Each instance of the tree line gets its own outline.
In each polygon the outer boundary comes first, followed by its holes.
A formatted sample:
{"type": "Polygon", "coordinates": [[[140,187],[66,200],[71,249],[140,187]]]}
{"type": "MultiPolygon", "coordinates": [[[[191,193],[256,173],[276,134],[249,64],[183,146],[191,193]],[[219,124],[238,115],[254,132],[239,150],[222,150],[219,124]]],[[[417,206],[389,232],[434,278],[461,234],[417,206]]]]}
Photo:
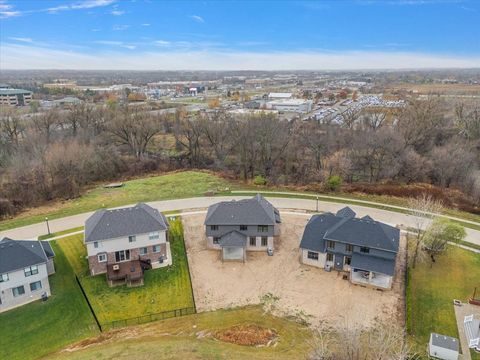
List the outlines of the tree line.
{"type": "Polygon", "coordinates": [[[73,198],[81,194],[83,187],[94,182],[150,172],[189,168],[209,169],[225,173],[245,181],[260,177],[270,184],[283,185],[328,184],[332,176],[348,184],[378,184],[389,180],[399,184],[428,183],[439,187],[459,189],[478,206],[480,201],[480,105],[473,103],[459,103],[450,105],[439,99],[433,98],[426,100],[413,100],[403,109],[393,114],[381,110],[365,111],[347,110],[341,123],[319,123],[315,121],[284,121],[273,115],[263,113],[241,116],[222,111],[190,113],[178,108],[174,113],[153,110],[137,105],[121,106],[117,105],[101,106],[82,104],[65,109],[55,109],[24,115],[13,109],[1,109],[0,120],[0,216],[10,216],[25,207],[35,206],[55,198],[73,198]]]}

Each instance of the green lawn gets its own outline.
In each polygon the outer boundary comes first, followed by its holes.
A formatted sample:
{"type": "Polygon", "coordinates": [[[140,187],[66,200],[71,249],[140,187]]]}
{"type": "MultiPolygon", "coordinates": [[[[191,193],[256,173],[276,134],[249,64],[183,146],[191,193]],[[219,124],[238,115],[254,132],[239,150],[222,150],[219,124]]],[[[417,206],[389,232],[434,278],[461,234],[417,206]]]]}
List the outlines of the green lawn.
{"type": "Polygon", "coordinates": [[[311,333],[307,328],[292,321],[264,314],[260,306],[250,307],[202,313],[148,324],[135,328],[134,332],[120,337],[114,342],[107,342],[71,353],[59,353],[48,357],[48,359],[67,360],[141,359],[149,360],[158,359],[182,359],[196,360],[200,359],[211,360],[227,359],[232,360],[248,359],[269,360],[306,359],[308,354],[311,350],[311,333]],[[279,336],[277,345],[273,347],[260,347],[242,346],[214,340],[209,334],[241,324],[253,324],[275,330],[279,336]],[[197,335],[202,333],[207,335],[203,337],[197,335]]]}
{"type": "Polygon", "coordinates": [[[107,284],[105,275],[92,276],[88,275],[88,265],[85,258],[86,250],[82,242],[83,234],[75,235],[57,240],[59,244],[65,252],[73,268],[80,278],[81,283],[94,310],[101,324],[106,326],[113,321],[141,316],[166,311],[194,306],[188,267],[183,238],[183,230],[181,221],[178,217],[175,221],[171,221],[170,240],[173,262],[172,266],[153,270],[145,271],[144,286],[131,288],[124,286],[110,288],[107,284]]]}
{"type": "Polygon", "coordinates": [[[27,225],[44,221],[46,215],[50,219],[60,218],[85,212],[97,210],[101,207],[114,207],[142,202],[203,196],[208,191],[232,187],[232,184],[221,178],[206,172],[190,171],[171,173],[164,175],[143,178],[124,182],[124,187],[107,189],[102,186],[98,186],[88,191],[80,197],[72,200],[54,203],[26,211],[12,219],[0,221],[0,231],[27,225]]]}
{"type": "Polygon", "coordinates": [[[52,241],[52,245],[56,255],[55,260],[56,273],[49,277],[52,295],[46,302],[38,301],[0,314],[0,359],[20,359],[24,360],[35,359],[51,352],[56,351],[70,343],[95,335],[99,333],[97,326],[79,287],[74,278],[74,273],[61,249],[52,241]]]}
{"type": "MultiPolygon", "coordinates": [[[[415,269],[409,269],[409,276],[407,288],[407,328],[410,340],[419,352],[424,353],[431,332],[435,332],[456,337],[458,334],[452,300],[457,298],[465,302],[472,294],[475,286],[480,286],[480,255],[458,248],[451,248],[448,253],[438,257],[432,268],[429,261],[418,265],[415,269]]],[[[476,355],[476,360],[480,359],[480,357],[476,355]]]]}
{"type": "Polygon", "coordinates": [[[38,240],[46,240],[55,237],[79,231],[83,231],[84,230],[84,226],[74,228],[65,230],[53,233],[41,235],[42,236],[38,236],[38,240]]]}

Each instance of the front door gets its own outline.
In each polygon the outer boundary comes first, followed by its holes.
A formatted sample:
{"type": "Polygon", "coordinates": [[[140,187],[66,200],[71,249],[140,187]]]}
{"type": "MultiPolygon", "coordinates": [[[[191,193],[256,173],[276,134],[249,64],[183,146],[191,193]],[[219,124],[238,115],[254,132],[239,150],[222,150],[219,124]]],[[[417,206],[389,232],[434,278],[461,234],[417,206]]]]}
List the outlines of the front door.
{"type": "Polygon", "coordinates": [[[335,269],[340,271],[343,270],[344,258],[344,256],[340,254],[335,254],[334,263],[334,265],[335,269]]]}

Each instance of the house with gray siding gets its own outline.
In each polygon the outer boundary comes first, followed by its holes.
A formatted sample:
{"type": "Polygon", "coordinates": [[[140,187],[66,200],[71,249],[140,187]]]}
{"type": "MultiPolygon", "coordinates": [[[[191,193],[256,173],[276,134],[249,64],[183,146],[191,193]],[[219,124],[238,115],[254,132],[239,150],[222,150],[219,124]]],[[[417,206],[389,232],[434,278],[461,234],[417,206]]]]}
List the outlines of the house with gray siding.
{"type": "Polygon", "coordinates": [[[329,213],[314,215],[308,222],[304,231],[300,246],[300,254],[301,262],[308,265],[324,268],[328,271],[335,270],[347,273],[352,283],[383,289],[390,289],[395,271],[396,259],[399,247],[400,233],[399,229],[377,221],[368,216],[357,218],[355,212],[346,206],[335,214],[329,213]]]}
{"type": "Polygon", "coordinates": [[[226,201],[214,204],[209,207],[204,224],[206,228],[207,248],[212,249],[221,250],[222,260],[246,261],[246,251],[265,251],[274,249],[274,239],[279,235],[281,219],[279,212],[274,206],[259,194],[250,199],[226,201]]]}
{"type": "Polygon", "coordinates": [[[162,213],[146,204],[140,203],[135,206],[110,210],[104,209],[99,210],[86,220],[84,242],[87,249],[89,267],[91,275],[107,274],[107,281],[110,286],[125,284],[129,286],[143,285],[143,270],[171,265],[172,261],[168,233],[169,224],[166,218],[162,213]]]}
{"type": "Polygon", "coordinates": [[[40,299],[49,297],[51,294],[48,276],[56,272],[55,271],[53,259],[55,255],[49,243],[44,241],[32,240],[14,240],[7,238],[0,240],[0,313],[8,310],[40,299]]]}

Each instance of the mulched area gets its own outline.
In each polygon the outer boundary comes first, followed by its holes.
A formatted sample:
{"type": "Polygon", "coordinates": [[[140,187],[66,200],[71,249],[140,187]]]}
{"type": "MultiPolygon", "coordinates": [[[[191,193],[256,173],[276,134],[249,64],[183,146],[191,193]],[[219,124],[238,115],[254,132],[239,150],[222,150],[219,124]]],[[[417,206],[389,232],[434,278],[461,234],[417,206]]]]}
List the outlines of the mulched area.
{"type": "Polygon", "coordinates": [[[218,340],[235,344],[239,345],[250,346],[257,346],[261,345],[268,346],[272,344],[277,338],[277,333],[272,329],[264,328],[253,324],[248,325],[239,325],[223,330],[219,331],[214,334],[214,337],[218,340]]]}

